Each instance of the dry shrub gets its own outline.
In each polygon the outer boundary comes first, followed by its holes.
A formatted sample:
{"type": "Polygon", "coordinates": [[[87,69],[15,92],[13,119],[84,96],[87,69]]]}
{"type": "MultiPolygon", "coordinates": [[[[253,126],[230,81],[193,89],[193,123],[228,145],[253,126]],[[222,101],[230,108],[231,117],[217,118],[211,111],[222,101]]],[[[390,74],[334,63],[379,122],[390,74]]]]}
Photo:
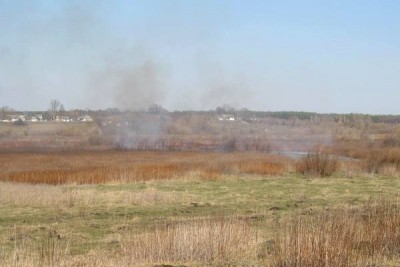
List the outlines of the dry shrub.
{"type": "Polygon", "coordinates": [[[257,248],[257,232],[249,226],[246,221],[235,218],[225,218],[211,219],[211,218],[197,221],[179,222],[171,223],[166,225],[144,233],[130,235],[122,240],[122,249],[124,257],[130,258],[130,265],[141,263],[153,264],[161,263],[192,262],[190,263],[198,262],[211,264],[220,263],[228,264],[233,262],[237,262],[255,259],[257,248]]]}
{"type": "Polygon", "coordinates": [[[356,211],[345,209],[322,214],[311,217],[295,216],[284,226],[284,230],[278,233],[268,250],[273,266],[364,266],[378,262],[380,267],[383,261],[398,260],[400,256],[400,208],[398,204],[392,205],[387,202],[381,201],[356,211]]]}
{"type": "Polygon", "coordinates": [[[333,155],[328,153],[325,149],[321,148],[313,152],[308,154],[296,164],[296,171],[304,175],[318,176],[323,177],[327,177],[331,176],[337,170],[338,166],[338,161],[337,157],[333,155]]]}
{"type": "Polygon", "coordinates": [[[363,161],[363,170],[369,173],[384,174],[392,174],[397,173],[400,169],[400,149],[377,149],[369,151],[369,152],[363,161]]]}

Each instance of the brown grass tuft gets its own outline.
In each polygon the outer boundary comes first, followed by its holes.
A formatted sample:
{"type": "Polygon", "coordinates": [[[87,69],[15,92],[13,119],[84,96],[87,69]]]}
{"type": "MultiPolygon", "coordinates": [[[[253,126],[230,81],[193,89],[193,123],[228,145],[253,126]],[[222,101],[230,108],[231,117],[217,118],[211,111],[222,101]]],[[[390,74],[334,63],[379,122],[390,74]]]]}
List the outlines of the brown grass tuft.
{"type": "Polygon", "coordinates": [[[208,219],[193,221],[169,223],[152,231],[131,235],[123,239],[121,247],[124,257],[130,258],[130,264],[141,263],[155,264],[159,263],[190,262],[192,263],[197,262],[213,264],[218,263],[223,264],[236,263],[255,258],[257,243],[257,231],[251,228],[244,220],[240,220],[236,218],[224,218],[208,219]]]}
{"type": "Polygon", "coordinates": [[[388,261],[400,258],[400,206],[387,203],[382,201],[365,207],[357,211],[346,209],[324,213],[311,217],[295,216],[284,226],[284,230],[277,234],[276,238],[272,241],[273,246],[269,246],[269,254],[272,259],[273,266],[365,266],[368,264],[382,264],[384,260],[388,261]]]}
{"type": "Polygon", "coordinates": [[[369,173],[384,174],[393,174],[397,173],[400,169],[400,150],[396,148],[388,149],[390,148],[383,148],[377,149],[370,150],[368,154],[365,157],[363,161],[363,170],[369,173]]]}

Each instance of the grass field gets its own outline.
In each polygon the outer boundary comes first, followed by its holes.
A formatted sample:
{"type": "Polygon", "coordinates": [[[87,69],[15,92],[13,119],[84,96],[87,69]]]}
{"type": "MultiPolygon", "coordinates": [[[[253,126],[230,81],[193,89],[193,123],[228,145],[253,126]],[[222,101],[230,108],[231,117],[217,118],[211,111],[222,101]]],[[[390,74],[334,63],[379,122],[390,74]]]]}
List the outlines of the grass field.
{"type": "Polygon", "coordinates": [[[118,266],[170,264],[175,265],[296,266],[331,266],[335,262],[342,266],[365,266],[369,264],[396,266],[400,265],[400,215],[400,178],[396,176],[347,175],[340,170],[331,177],[320,178],[303,176],[294,172],[293,162],[269,155],[242,153],[200,153],[108,152],[94,153],[44,153],[40,154],[22,153],[2,154],[0,192],[0,266],[118,266]],[[117,164],[121,169],[127,169],[131,179],[117,179],[125,173],[115,172],[117,164]],[[118,174],[111,179],[94,179],[105,170],[103,177],[118,174]],[[339,250],[342,243],[334,244],[340,240],[346,240],[346,251],[339,250]],[[86,183],[81,179],[88,174],[92,178],[86,183]],[[68,177],[63,180],[56,177],[68,177]]]}

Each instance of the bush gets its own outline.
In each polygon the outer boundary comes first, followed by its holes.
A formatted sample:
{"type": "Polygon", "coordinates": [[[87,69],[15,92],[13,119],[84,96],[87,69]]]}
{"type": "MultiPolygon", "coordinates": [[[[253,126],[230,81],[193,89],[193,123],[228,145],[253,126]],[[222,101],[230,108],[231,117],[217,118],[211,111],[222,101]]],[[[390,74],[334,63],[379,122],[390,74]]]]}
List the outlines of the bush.
{"type": "Polygon", "coordinates": [[[228,140],[223,146],[223,151],[226,152],[231,152],[236,151],[236,139],[234,138],[232,138],[228,140]]]}
{"type": "Polygon", "coordinates": [[[91,135],[90,137],[89,135],[88,141],[90,145],[103,145],[105,142],[104,138],[100,135],[91,135]]]}
{"type": "Polygon", "coordinates": [[[18,120],[14,122],[14,125],[18,126],[22,126],[27,125],[27,123],[21,119],[18,119],[18,120]]]}
{"type": "Polygon", "coordinates": [[[305,157],[296,164],[296,171],[304,175],[327,177],[331,176],[337,169],[338,165],[338,161],[337,157],[328,153],[324,148],[320,148],[317,151],[308,153],[306,157],[305,157]]]}

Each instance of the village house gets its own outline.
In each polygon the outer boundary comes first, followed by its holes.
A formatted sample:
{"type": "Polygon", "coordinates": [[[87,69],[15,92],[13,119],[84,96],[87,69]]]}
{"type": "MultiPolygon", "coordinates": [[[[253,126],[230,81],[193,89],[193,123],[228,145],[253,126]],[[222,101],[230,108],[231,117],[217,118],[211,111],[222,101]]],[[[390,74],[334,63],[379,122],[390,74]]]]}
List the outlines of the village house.
{"type": "Polygon", "coordinates": [[[78,121],[83,122],[93,122],[93,120],[91,116],[87,115],[83,115],[83,116],[78,117],[78,121]]]}
{"type": "Polygon", "coordinates": [[[20,121],[25,122],[27,120],[25,115],[15,114],[10,115],[8,116],[8,120],[11,122],[15,122],[20,121]]]}
{"type": "Polygon", "coordinates": [[[61,122],[70,122],[74,121],[69,117],[71,116],[56,116],[54,120],[54,121],[61,122]]]}
{"type": "Polygon", "coordinates": [[[235,117],[233,115],[229,114],[223,114],[219,116],[218,119],[220,121],[235,121],[235,117]]]}
{"type": "Polygon", "coordinates": [[[29,120],[27,121],[34,122],[40,122],[44,121],[43,119],[43,115],[41,114],[36,114],[32,116],[31,116],[29,120]]]}

